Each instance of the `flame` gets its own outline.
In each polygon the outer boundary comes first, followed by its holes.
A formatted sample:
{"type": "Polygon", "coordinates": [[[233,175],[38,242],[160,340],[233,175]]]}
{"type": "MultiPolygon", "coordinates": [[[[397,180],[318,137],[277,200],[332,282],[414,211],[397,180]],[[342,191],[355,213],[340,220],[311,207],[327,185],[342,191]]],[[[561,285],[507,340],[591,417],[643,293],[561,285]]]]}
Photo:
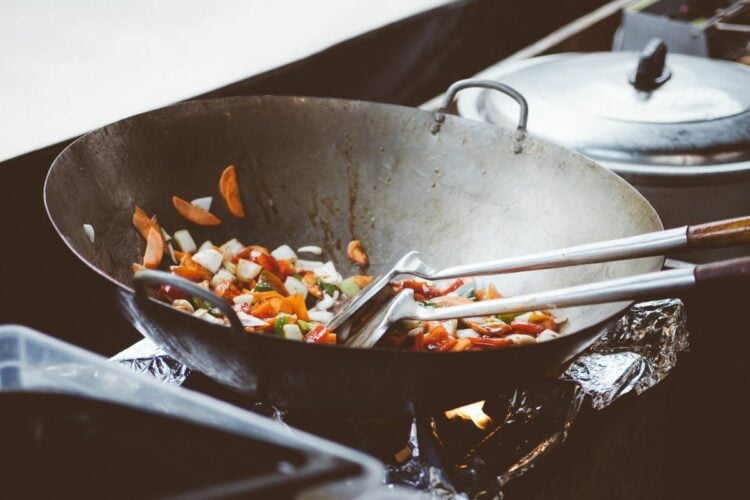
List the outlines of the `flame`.
{"type": "Polygon", "coordinates": [[[450,419],[458,417],[467,420],[471,420],[477,428],[484,430],[492,423],[491,417],[484,412],[483,409],[485,401],[480,401],[475,403],[474,403],[450,410],[445,412],[445,416],[450,419]]]}

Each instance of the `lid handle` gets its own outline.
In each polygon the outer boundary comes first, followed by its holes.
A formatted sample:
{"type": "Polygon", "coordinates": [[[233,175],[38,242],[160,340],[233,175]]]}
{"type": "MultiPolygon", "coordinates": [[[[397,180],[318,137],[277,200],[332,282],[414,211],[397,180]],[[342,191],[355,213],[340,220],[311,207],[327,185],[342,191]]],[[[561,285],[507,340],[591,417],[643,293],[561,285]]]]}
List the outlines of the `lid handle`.
{"type": "Polygon", "coordinates": [[[629,81],[638,91],[652,91],[665,83],[672,75],[671,71],[666,65],[666,57],[668,49],[665,43],[659,38],[651,39],[641,52],[637,68],[631,76],[629,81]]]}

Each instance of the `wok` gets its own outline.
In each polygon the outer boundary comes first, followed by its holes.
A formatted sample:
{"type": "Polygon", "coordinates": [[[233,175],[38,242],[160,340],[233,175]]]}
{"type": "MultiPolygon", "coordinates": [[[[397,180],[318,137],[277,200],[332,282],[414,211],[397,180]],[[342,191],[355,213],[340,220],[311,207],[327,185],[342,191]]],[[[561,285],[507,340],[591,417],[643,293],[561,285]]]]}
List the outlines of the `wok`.
{"type": "MultiPolygon", "coordinates": [[[[83,262],[113,284],[123,314],[143,334],[161,345],[172,357],[230,387],[286,408],[377,415],[444,409],[480,399],[560,366],[590,345],[597,337],[598,327],[625,310],[626,301],[560,311],[570,319],[568,334],[548,343],[492,351],[431,353],[305,344],[259,334],[233,335],[229,328],[200,320],[152,299],[134,296],[131,263],[140,261],[144,245],[130,221],[135,204],[156,215],[168,232],[187,227],[199,243],[206,239],[218,244],[234,236],[246,244],[321,245],[343,274],[357,272],[346,256],[347,241],[361,239],[370,256],[370,273],[377,273],[414,248],[436,267],[474,262],[660,230],[661,222],[651,205],[621,178],[579,154],[535,137],[525,137],[526,105],[522,97],[502,84],[479,82],[511,95],[522,108],[517,131],[459,118],[401,106],[325,98],[254,96],[191,101],[132,117],[87,134],[70,145],[55,160],[47,177],[44,194],[48,215],[65,243],[83,262]],[[182,219],[170,204],[172,195],[190,199],[213,194],[220,227],[198,227],[182,219]],[[232,218],[217,195],[219,173],[229,164],[235,164],[247,214],[245,219],[232,218]],[[81,226],[92,224],[97,236],[92,245],[81,226]]],[[[497,276],[494,284],[506,295],[549,289],[658,270],[664,258],[651,258],[497,276]]],[[[446,107],[460,89],[472,83],[458,82],[447,92],[446,107]]]]}

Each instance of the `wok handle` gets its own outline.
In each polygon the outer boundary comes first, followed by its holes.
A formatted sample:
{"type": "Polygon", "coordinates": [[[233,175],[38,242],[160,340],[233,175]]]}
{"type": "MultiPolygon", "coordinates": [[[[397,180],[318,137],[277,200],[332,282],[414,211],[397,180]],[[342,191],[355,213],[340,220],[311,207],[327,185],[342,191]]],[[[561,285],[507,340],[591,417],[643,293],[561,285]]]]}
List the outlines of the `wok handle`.
{"type": "Polygon", "coordinates": [[[745,244],[750,244],[750,216],[736,218],[702,224],[688,227],[687,237],[689,245],[696,248],[725,246],[745,244]]]}
{"type": "Polygon", "coordinates": [[[149,299],[147,285],[169,285],[181,290],[190,295],[199,297],[217,308],[228,318],[232,330],[238,333],[244,334],[245,330],[239,318],[233,309],[227,302],[210,291],[200,287],[193,283],[179,276],[161,271],[149,270],[145,270],[135,273],[133,280],[136,297],[145,300],[149,299]]]}
{"type": "Polygon", "coordinates": [[[696,284],[703,285],[718,281],[726,283],[729,282],[738,282],[744,280],[750,280],[750,256],[712,263],[697,265],[695,269],[696,284]]]}
{"type": "Polygon", "coordinates": [[[442,124],[445,120],[448,110],[456,95],[459,91],[468,88],[476,87],[496,90],[505,94],[512,98],[519,104],[520,110],[519,122],[514,137],[514,153],[519,154],[522,150],[522,142],[526,136],[528,116],[528,103],[521,93],[509,86],[493,80],[471,79],[466,79],[455,82],[451,85],[446,92],[441,105],[434,113],[434,122],[430,130],[434,134],[438,133],[442,124]]]}

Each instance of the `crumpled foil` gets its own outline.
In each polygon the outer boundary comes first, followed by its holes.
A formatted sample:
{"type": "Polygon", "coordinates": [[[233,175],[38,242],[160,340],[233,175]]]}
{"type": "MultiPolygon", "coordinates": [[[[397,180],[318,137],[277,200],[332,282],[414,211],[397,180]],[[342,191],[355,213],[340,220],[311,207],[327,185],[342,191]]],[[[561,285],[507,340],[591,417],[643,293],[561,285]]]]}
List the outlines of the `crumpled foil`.
{"type": "Polygon", "coordinates": [[[131,369],[136,372],[150,375],[165,383],[181,385],[185,382],[190,372],[189,368],[168,355],[158,346],[148,339],[144,339],[115,355],[110,360],[131,369]]]}
{"type": "MultiPolygon", "coordinates": [[[[542,456],[564,441],[582,405],[589,404],[596,410],[604,408],[632,390],[639,394],[661,381],[676,364],[678,353],[689,347],[684,304],[676,298],[636,303],[625,315],[606,326],[599,340],[568,366],[559,379],[545,379],[486,400],[481,407],[477,424],[467,415],[435,415],[400,421],[345,421],[320,423],[320,419],[306,419],[304,415],[290,415],[263,403],[250,406],[251,410],[373,454],[387,463],[387,484],[413,487],[434,498],[454,498],[477,499],[502,498],[502,486],[532,468],[542,456]]],[[[169,357],[148,341],[142,341],[111,359],[170,383],[183,384],[190,371],[169,357]]]]}

